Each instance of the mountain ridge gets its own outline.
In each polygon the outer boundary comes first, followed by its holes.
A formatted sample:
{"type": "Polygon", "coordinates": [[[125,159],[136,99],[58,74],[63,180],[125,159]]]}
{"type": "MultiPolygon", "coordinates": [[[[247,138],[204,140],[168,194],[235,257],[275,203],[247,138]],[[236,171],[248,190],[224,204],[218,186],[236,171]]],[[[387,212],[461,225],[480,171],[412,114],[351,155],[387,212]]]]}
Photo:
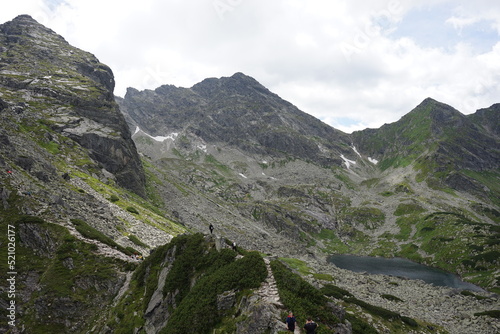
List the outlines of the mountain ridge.
{"type": "MultiPolygon", "coordinates": [[[[154,97],[155,109],[150,109],[150,118],[158,109],[163,111],[161,119],[156,119],[156,124],[189,124],[165,142],[154,141],[140,132],[133,135],[140,152],[146,152],[154,165],[156,160],[163,168],[176,169],[180,161],[186,162],[199,177],[183,176],[175,182],[189,182],[193,190],[223,200],[226,206],[236,205],[241,215],[282,234],[288,225],[299,229],[290,233],[295,241],[306,244],[318,242],[318,235],[327,230],[335,230],[334,240],[322,240],[321,249],[344,252],[353,248],[342,245],[356,239],[376,239],[384,235],[393,238],[406,229],[405,224],[417,224],[432,212],[451,211],[459,215],[448,224],[462,224],[461,216],[466,219],[478,215],[488,224],[498,224],[499,189],[495,185],[499,179],[498,162],[500,158],[496,134],[482,127],[495,120],[495,105],[476,114],[465,116],[449,105],[427,98],[399,120],[376,129],[370,129],[344,134],[317,120],[310,123],[296,121],[293,116],[306,114],[273,96],[254,90],[255,80],[237,72],[233,77],[206,80],[196,85],[208,85],[205,95],[214,99],[190,100],[192,104],[178,108],[166,94],[160,102],[150,91],[134,92],[146,100],[154,97]],[[197,108],[204,111],[200,120],[192,112],[197,108]],[[251,139],[254,146],[240,144],[251,139]],[[247,121],[245,127],[240,126],[243,119],[247,121]],[[457,198],[450,197],[446,193],[453,193],[457,198]],[[320,137],[323,130],[329,135],[320,137]],[[297,141],[287,140],[294,135],[297,141]],[[193,120],[198,126],[190,127],[193,120]]],[[[417,247],[410,253],[396,238],[391,241],[391,255],[400,254],[425,263],[442,266],[434,250],[417,247]]],[[[385,247],[364,244],[362,253],[382,255],[385,247]]],[[[119,101],[123,114],[130,116],[136,106],[126,99],[119,101]]],[[[427,248],[427,241],[418,234],[404,232],[405,237],[427,248]]],[[[136,118],[135,127],[143,128],[140,118],[136,118]]],[[[455,259],[457,265],[466,260],[455,259]]],[[[176,92],[186,92],[181,88],[176,92]]]]}
{"type": "MultiPolygon", "coordinates": [[[[8,306],[13,300],[0,285],[0,331],[42,333],[189,332],[192,313],[200,319],[215,314],[205,332],[280,333],[285,308],[296,311],[300,320],[327,312],[319,321],[323,332],[360,333],[393,332],[436,333],[473,331],[486,334],[500,327],[495,315],[500,289],[498,183],[498,136],[498,104],[467,117],[458,116],[452,108],[429,99],[409,117],[383,128],[347,135],[302,112],[241,72],[224,79],[210,79],[187,89],[166,85],[152,91],[129,90],[128,98],[112,100],[113,72],[90,53],[71,47],[64,39],[25,15],[0,26],[0,200],[0,234],[7,235],[15,227],[16,261],[16,328],[7,324],[8,306]],[[473,294],[396,277],[363,275],[342,270],[325,261],[333,253],[402,257],[450,271],[486,289],[473,294]],[[256,283],[240,285],[238,276],[248,280],[253,269],[259,271],[256,283]],[[446,127],[427,120],[429,114],[448,120],[446,127]],[[265,315],[265,324],[253,320],[265,315]],[[312,295],[316,308],[309,304],[312,295]]],[[[7,260],[0,262],[0,279],[7,281],[7,260]]],[[[0,241],[2,258],[10,252],[6,239],[0,241]]]]}

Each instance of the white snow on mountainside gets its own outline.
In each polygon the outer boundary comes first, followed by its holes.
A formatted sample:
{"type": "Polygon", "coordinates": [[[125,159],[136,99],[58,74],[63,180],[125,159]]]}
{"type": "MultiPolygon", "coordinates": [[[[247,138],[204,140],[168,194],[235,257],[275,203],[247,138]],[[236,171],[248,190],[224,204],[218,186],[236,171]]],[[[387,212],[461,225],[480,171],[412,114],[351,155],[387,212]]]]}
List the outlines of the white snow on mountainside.
{"type": "Polygon", "coordinates": [[[134,134],[135,135],[140,132],[144,133],[147,136],[158,142],[162,142],[166,140],[170,139],[173,141],[176,139],[179,134],[174,132],[167,136],[152,136],[142,130],[137,126],[135,131],[134,134]]]}

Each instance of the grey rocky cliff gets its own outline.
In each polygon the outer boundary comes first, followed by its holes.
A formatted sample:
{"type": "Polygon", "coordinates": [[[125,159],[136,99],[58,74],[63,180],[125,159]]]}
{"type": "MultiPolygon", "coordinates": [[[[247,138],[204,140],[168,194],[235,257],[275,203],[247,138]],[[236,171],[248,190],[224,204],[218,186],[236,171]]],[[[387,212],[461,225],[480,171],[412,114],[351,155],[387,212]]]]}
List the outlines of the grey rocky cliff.
{"type": "Polygon", "coordinates": [[[9,22],[0,25],[0,86],[7,90],[2,93],[0,107],[4,113],[9,108],[18,114],[33,113],[33,109],[40,108],[43,113],[38,115],[50,123],[51,128],[67,136],[89,150],[91,157],[116,176],[117,182],[124,187],[130,189],[143,196],[145,192],[144,188],[145,176],[134,144],[130,139],[131,134],[114,100],[113,91],[115,82],[111,69],[98,61],[97,57],[69,45],[63,38],[26,15],[22,15],[9,22]]]}
{"type": "Polygon", "coordinates": [[[349,137],[340,131],[334,129],[317,119],[303,112],[267,89],[254,79],[241,73],[237,73],[230,77],[206,79],[190,88],[180,88],[173,86],[161,86],[153,91],[147,90],[140,92],[130,87],[123,99],[117,99],[133,130],[137,125],[152,136],[164,136],[170,133],[178,133],[182,136],[195,137],[202,141],[212,143],[222,143],[252,154],[286,156],[308,159],[326,166],[338,165],[342,163],[337,154],[331,154],[345,151],[345,146],[349,144],[349,137]],[[334,152],[328,152],[323,148],[327,148],[334,152]]]}

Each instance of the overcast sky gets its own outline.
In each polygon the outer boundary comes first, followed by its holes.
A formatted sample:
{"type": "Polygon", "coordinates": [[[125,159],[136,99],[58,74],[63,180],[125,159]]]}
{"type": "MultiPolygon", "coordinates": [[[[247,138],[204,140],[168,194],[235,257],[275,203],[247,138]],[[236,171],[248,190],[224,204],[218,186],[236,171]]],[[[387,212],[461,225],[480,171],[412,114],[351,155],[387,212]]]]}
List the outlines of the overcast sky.
{"type": "Polygon", "coordinates": [[[230,76],[236,72],[243,72],[304,111],[345,132],[376,127],[396,121],[427,97],[449,104],[466,115],[500,101],[500,0],[422,0],[418,1],[394,0],[171,0],[0,0],[0,23],[6,22],[21,14],[27,14],[64,37],[70,44],[90,52],[113,69],[116,82],[115,95],[124,96],[127,87],[153,89],[163,84],[190,87],[205,78],[230,76]]]}

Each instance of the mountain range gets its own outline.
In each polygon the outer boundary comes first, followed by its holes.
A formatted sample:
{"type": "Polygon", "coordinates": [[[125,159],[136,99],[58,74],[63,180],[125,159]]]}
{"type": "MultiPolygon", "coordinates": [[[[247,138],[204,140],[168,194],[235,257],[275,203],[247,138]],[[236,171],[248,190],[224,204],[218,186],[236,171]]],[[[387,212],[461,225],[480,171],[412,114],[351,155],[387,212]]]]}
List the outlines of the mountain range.
{"type": "Polygon", "coordinates": [[[399,120],[376,129],[344,133],[307,114],[243,73],[221,78],[208,78],[188,89],[165,84],[153,90],[128,89],[124,98],[113,96],[114,82],[113,71],[91,54],[69,45],[63,38],[26,15],[0,25],[0,105],[1,227],[3,237],[15,233],[15,241],[4,238],[0,244],[2,280],[14,277],[15,295],[9,295],[9,286],[1,287],[1,333],[188,333],[192,322],[207,324],[199,333],[280,333],[285,310],[296,309],[303,323],[306,313],[316,313],[322,333],[375,333],[379,332],[456,333],[466,330],[489,334],[500,328],[498,298],[500,291],[500,152],[499,103],[467,115],[428,97],[399,120]],[[484,289],[479,293],[453,292],[399,278],[373,277],[343,271],[327,262],[329,255],[338,253],[405,258],[452,272],[484,289]],[[428,306],[412,303],[415,291],[425,291],[428,306]],[[431,306],[453,319],[441,321],[439,316],[420,311],[431,306]],[[308,305],[306,296],[316,296],[317,306],[308,305]],[[14,301],[15,311],[7,309],[14,301]]]}

